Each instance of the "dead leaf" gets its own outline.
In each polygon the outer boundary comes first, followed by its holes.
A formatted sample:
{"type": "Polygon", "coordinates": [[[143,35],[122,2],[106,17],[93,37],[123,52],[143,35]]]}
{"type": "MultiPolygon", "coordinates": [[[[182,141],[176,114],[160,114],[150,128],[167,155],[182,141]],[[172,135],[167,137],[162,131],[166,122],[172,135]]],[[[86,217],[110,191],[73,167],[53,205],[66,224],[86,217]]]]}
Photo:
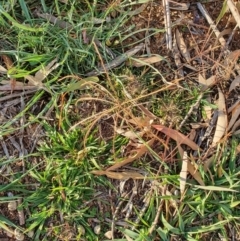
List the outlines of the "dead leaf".
{"type": "Polygon", "coordinates": [[[232,112],[239,104],[240,106],[240,100],[237,100],[232,106],[228,108],[228,113],[232,112]]]}
{"type": "Polygon", "coordinates": [[[206,82],[206,83],[208,87],[212,87],[216,82],[216,75],[213,75],[207,79],[206,82]]]}
{"type": "Polygon", "coordinates": [[[229,54],[225,59],[224,64],[226,72],[226,73],[224,77],[227,81],[229,79],[232,72],[238,59],[240,55],[240,50],[236,50],[234,51],[229,53],[229,54]]]}
{"type": "Polygon", "coordinates": [[[233,28],[228,28],[230,29],[225,29],[221,32],[220,33],[217,37],[217,40],[216,38],[215,42],[213,46],[217,46],[218,44],[219,39],[224,36],[227,35],[231,34],[233,30],[231,29],[233,28]]]}
{"type": "Polygon", "coordinates": [[[118,163],[115,164],[107,169],[106,171],[112,171],[125,165],[130,163],[139,158],[149,151],[149,146],[150,148],[153,144],[155,140],[156,139],[152,139],[147,142],[143,144],[141,144],[139,148],[135,150],[134,150],[131,152],[135,154],[123,160],[118,163]]]}
{"type": "Polygon", "coordinates": [[[192,176],[200,185],[205,186],[205,185],[200,174],[198,170],[195,169],[194,165],[190,162],[188,162],[188,171],[192,176]]]}
{"type": "Polygon", "coordinates": [[[139,104],[138,107],[145,115],[153,120],[157,118],[157,117],[146,108],[142,105],[144,104],[139,104]]]}
{"type": "Polygon", "coordinates": [[[176,39],[176,35],[174,32],[173,42],[173,46],[172,51],[176,66],[177,66],[179,76],[182,76],[183,78],[184,74],[182,66],[181,58],[179,50],[177,44],[176,39]]]}
{"type": "Polygon", "coordinates": [[[240,76],[237,76],[232,82],[229,88],[229,93],[234,89],[240,86],[240,76]]]}
{"type": "Polygon", "coordinates": [[[143,57],[135,58],[128,63],[128,65],[130,65],[136,67],[141,67],[147,65],[153,64],[161,61],[165,59],[163,57],[159,55],[154,55],[156,56],[147,57],[143,57]]]}
{"type": "Polygon", "coordinates": [[[198,79],[199,84],[205,87],[206,85],[206,80],[199,72],[198,79]]]}
{"type": "Polygon", "coordinates": [[[131,119],[128,120],[128,122],[132,124],[137,126],[137,127],[146,129],[150,129],[152,122],[153,124],[153,119],[147,116],[145,117],[135,117],[131,119]]]}
{"type": "MultiPolygon", "coordinates": [[[[6,55],[3,55],[1,56],[6,66],[8,71],[12,69],[13,67],[13,63],[11,59],[11,58],[6,55]]],[[[12,92],[15,88],[16,84],[16,80],[15,78],[11,78],[10,80],[11,90],[12,92]]]]}
{"type": "Polygon", "coordinates": [[[215,156],[211,156],[211,157],[205,160],[204,162],[204,166],[203,167],[205,172],[207,172],[212,165],[216,157],[215,156]]]}
{"type": "Polygon", "coordinates": [[[0,65],[0,73],[5,74],[7,73],[7,69],[0,65]]]}
{"type": "Polygon", "coordinates": [[[91,173],[97,175],[105,175],[110,178],[118,180],[126,180],[130,179],[139,180],[145,179],[145,175],[144,177],[142,174],[135,172],[126,171],[120,172],[107,171],[106,169],[106,171],[100,170],[94,170],[96,171],[92,171],[91,173]]]}
{"type": "Polygon", "coordinates": [[[218,118],[216,128],[213,139],[213,141],[212,145],[215,146],[220,140],[223,136],[226,130],[227,126],[227,116],[226,112],[225,99],[223,94],[221,90],[218,88],[219,97],[217,105],[218,107],[218,118]]]}
{"type": "Polygon", "coordinates": [[[196,130],[195,129],[191,129],[189,136],[189,139],[193,141],[195,138],[197,134],[196,130]]]}
{"type": "Polygon", "coordinates": [[[196,72],[198,71],[198,69],[194,67],[189,64],[185,63],[183,63],[183,66],[187,68],[196,72]]]}
{"type": "Polygon", "coordinates": [[[183,194],[185,190],[186,183],[188,170],[188,158],[187,153],[185,150],[183,154],[182,164],[182,168],[180,174],[180,190],[181,194],[183,194]]]}
{"type": "Polygon", "coordinates": [[[36,72],[35,76],[29,75],[25,76],[26,79],[29,80],[30,84],[37,86],[43,86],[43,85],[42,81],[55,69],[61,64],[57,63],[57,58],[55,58],[46,66],[42,68],[38,71],[36,72]]]}
{"type": "Polygon", "coordinates": [[[228,56],[225,58],[224,65],[226,68],[230,63],[232,66],[233,62],[235,64],[238,59],[240,55],[240,50],[236,50],[231,52],[230,52],[228,56]]]}
{"type": "Polygon", "coordinates": [[[234,132],[233,135],[240,135],[240,130],[238,130],[234,132]]]}
{"type": "Polygon", "coordinates": [[[171,129],[161,125],[153,125],[154,128],[168,136],[177,142],[177,144],[182,145],[180,144],[185,144],[192,148],[194,150],[199,150],[199,146],[188,138],[188,137],[175,130],[171,129]]]}
{"type": "Polygon", "coordinates": [[[185,58],[188,63],[192,62],[191,61],[191,59],[189,51],[188,52],[187,47],[182,36],[182,35],[176,27],[175,36],[176,36],[176,40],[179,50],[184,58],[185,58]]]}
{"type": "Polygon", "coordinates": [[[60,65],[57,63],[55,62],[57,62],[57,58],[56,58],[52,60],[47,66],[43,68],[38,71],[37,72],[35,75],[35,79],[39,82],[41,82],[55,69],[60,65]]]}
{"type": "Polygon", "coordinates": [[[233,126],[240,115],[240,105],[237,106],[237,107],[233,109],[231,119],[228,125],[227,129],[228,131],[231,130],[232,126],[233,126]]]}
{"type": "Polygon", "coordinates": [[[236,131],[235,133],[236,129],[240,126],[240,118],[233,126],[231,132],[232,130],[232,134],[233,132],[236,136],[236,131]]]}
{"type": "Polygon", "coordinates": [[[132,141],[140,139],[141,135],[142,137],[144,133],[144,131],[138,132],[130,131],[126,131],[120,128],[117,128],[116,131],[117,133],[123,136],[124,136],[129,139],[134,140],[132,141]]]}
{"type": "Polygon", "coordinates": [[[208,88],[213,86],[215,84],[216,80],[216,76],[214,75],[213,74],[210,78],[206,79],[199,73],[198,77],[198,81],[201,86],[202,86],[201,90],[204,91],[208,89],[208,88]]]}

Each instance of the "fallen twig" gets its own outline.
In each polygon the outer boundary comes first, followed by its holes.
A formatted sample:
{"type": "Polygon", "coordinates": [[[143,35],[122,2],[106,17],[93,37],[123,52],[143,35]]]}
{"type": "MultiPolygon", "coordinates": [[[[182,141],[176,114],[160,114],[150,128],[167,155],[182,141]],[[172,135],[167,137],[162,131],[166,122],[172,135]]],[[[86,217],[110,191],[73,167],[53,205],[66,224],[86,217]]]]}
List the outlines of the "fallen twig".
{"type": "Polygon", "coordinates": [[[187,120],[191,115],[198,107],[203,96],[203,93],[201,93],[198,97],[197,101],[195,101],[197,102],[193,104],[187,114],[183,120],[180,124],[178,128],[178,129],[182,129],[181,128],[185,123],[187,120]]]}
{"type": "Polygon", "coordinates": [[[8,95],[0,98],[0,102],[1,102],[17,97],[24,97],[22,96],[26,95],[36,92],[36,87],[35,89],[21,92],[13,94],[8,95]]]}
{"type": "Polygon", "coordinates": [[[162,3],[163,4],[164,18],[166,33],[166,37],[167,49],[171,50],[172,48],[172,36],[171,29],[170,12],[169,1],[167,0],[163,0],[162,3]]]}
{"type": "MultiPolygon", "coordinates": [[[[216,124],[218,116],[218,112],[216,109],[216,112],[215,110],[212,118],[207,129],[206,130],[203,136],[200,136],[200,137],[197,143],[200,147],[203,142],[204,141],[208,138],[210,137],[212,131],[216,124]]],[[[194,153],[194,156],[197,156],[198,154],[198,153],[196,150],[194,153]]],[[[208,147],[208,144],[207,145],[208,147]]]]}
{"type": "Polygon", "coordinates": [[[153,221],[149,230],[149,234],[150,234],[154,233],[152,232],[155,231],[156,227],[158,224],[160,217],[160,215],[162,211],[164,202],[163,199],[160,201],[160,203],[158,207],[157,212],[155,216],[154,221],[153,221]]]}
{"type": "MultiPolygon", "coordinates": [[[[18,209],[19,224],[22,225],[26,224],[25,223],[25,216],[22,208],[18,209]]],[[[18,205],[19,207],[22,203],[22,198],[20,198],[17,200],[18,205]]]]}
{"type": "Polygon", "coordinates": [[[233,2],[231,1],[233,0],[227,0],[227,4],[233,16],[236,21],[239,28],[240,28],[240,16],[238,10],[235,6],[233,2]]]}
{"type": "Polygon", "coordinates": [[[225,47],[226,46],[226,42],[225,40],[220,34],[219,30],[218,30],[216,25],[213,21],[206,9],[204,8],[202,4],[198,2],[197,5],[198,8],[209,24],[216,36],[218,38],[220,43],[221,43],[222,47],[225,47]]]}
{"type": "Polygon", "coordinates": [[[129,193],[124,193],[121,195],[121,199],[118,204],[113,215],[111,227],[112,239],[113,241],[114,239],[114,235],[115,223],[117,218],[117,214],[119,213],[121,207],[124,202],[129,196],[131,192],[127,192],[129,193]]]}

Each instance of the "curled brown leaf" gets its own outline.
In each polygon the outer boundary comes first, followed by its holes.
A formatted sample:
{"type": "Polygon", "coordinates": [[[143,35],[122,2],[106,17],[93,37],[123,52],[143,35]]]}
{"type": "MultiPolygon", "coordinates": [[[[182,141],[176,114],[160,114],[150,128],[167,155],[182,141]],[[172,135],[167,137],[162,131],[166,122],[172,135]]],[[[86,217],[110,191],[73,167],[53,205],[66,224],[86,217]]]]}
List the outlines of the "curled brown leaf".
{"type": "Polygon", "coordinates": [[[191,140],[186,136],[179,132],[170,128],[166,127],[162,125],[153,125],[151,126],[168,136],[177,142],[178,145],[185,144],[190,147],[194,150],[199,150],[199,146],[191,140]]]}

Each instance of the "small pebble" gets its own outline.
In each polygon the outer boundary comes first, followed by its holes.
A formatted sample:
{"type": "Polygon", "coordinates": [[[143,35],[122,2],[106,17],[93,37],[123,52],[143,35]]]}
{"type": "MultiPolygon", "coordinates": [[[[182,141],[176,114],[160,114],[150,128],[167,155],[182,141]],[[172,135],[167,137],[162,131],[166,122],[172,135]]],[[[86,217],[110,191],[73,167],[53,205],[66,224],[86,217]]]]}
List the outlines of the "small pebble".
{"type": "Polygon", "coordinates": [[[33,238],[34,235],[34,231],[32,230],[28,232],[27,235],[29,238],[33,238]]]}
{"type": "Polygon", "coordinates": [[[78,226],[78,231],[80,235],[84,235],[85,234],[85,230],[83,226],[81,225],[78,226]]]}
{"type": "Polygon", "coordinates": [[[10,201],[8,204],[8,210],[11,211],[15,211],[17,208],[17,202],[15,201],[10,201]]]}
{"type": "Polygon", "coordinates": [[[20,230],[16,229],[14,231],[15,239],[18,241],[23,241],[24,239],[24,235],[20,230]]]}
{"type": "Polygon", "coordinates": [[[107,231],[104,235],[106,238],[110,240],[111,238],[112,240],[112,235],[113,237],[112,232],[113,231],[107,231]]]}
{"type": "MultiPolygon", "coordinates": [[[[11,201],[8,203],[8,207],[9,211],[15,211],[17,208],[17,202],[15,201],[11,201]]],[[[9,192],[7,193],[8,197],[13,197],[14,196],[12,192],[9,192]]]]}
{"type": "Polygon", "coordinates": [[[176,196],[179,196],[179,190],[177,188],[174,192],[175,197],[176,196]]]}
{"type": "Polygon", "coordinates": [[[94,233],[98,235],[100,234],[101,230],[101,226],[100,225],[96,225],[94,228],[94,233]]]}

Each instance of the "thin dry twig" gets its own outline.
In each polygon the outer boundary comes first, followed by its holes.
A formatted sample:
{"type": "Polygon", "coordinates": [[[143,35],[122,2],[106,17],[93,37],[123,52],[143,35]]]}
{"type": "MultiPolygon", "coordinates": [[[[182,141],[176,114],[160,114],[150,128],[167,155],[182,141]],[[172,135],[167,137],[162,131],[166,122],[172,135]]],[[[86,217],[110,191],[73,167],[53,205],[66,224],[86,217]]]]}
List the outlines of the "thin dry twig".
{"type": "Polygon", "coordinates": [[[163,6],[164,18],[166,33],[166,37],[167,49],[171,50],[172,48],[172,39],[171,26],[170,13],[169,0],[163,0],[162,2],[163,6]]]}
{"type": "Polygon", "coordinates": [[[179,129],[183,128],[182,127],[190,116],[191,116],[192,113],[196,111],[199,106],[201,100],[203,96],[203,93],[201,93],[198,97],[196,102],[192,105],[187,114],[183,120],[180,124],[178,128],[179,129]]]}
{"type": "Polygon", "coordinates": [[[36,92],[36,88],[32,90],[24,91],[24,90],[18,93],[11,94],[6,96],[4,96],[0,98],[0,102],[3,102],[10,99],[17,97],[23,97],[23,95],[26,95],[31,94],[35,92],[36,92]]]}
{"type": "Polygon", "coordinates": [[[150,204],[150,203],[152,196],[155,193],[153,192],[154,190],[152,186],[151,189],[148,191],[147,192],[145,195],[144,201],[143,199],[144,204],[138,215],[138,216],[134,222],[134,226],[132,226],[132,230],[135,230],[142,218],[150,204]]]}
{"type": "MultiPolygon", "coordinates": [[[[209,138],[212,132],[212,131],[216,124],[218,116],[218,112],[216,109],[213,114],[213,116],[209,124],[209,125],[204,134],[200,135],[200,136],[197,143],[199,147],[203,143],[208,137],[210,141],[212,139],[210,138],[209,138]]],[[[199,152],[197,151],[195,151],[193,155],[194,156],[198,156],[199,152]]],[[[205,146],[205,151],[209,146],[209,141],[208,142],[205,146]]]]}
{"type": "Polygon", "coordinates": [[[129,193],[123,193],[121,197],[122,199],[118,204],[118,206],[116,208],[115,212],[114,212],[111,226],[112,238],[113,241],[114,239],[114,233],[115,225],[117,214],[118,214],[123,203],[125,202],[126,198],[128,198],[131,192],[127,192],[129,193]]]}
{"type": "MultiPolygon", "coordinates": [[[[18,209],[19,224],[22,225],[26,224],[25,223],[25,216],[22,208],[20,209],[18,209]]],[[[20,198],[17,200],[17,201],[19,207],[22,203],[22,198],[20,198]]]]}
{"type": "Polygon", "coordinates": [[[233,0],[227,0],[227,4],[233,16],[236,21],[239,28],[240,28],[240,16],[238,10],[232,1],[233,0]]]}
{"type": "Polygon", "coordinates": [[[162,209],[164,203],[163,198],[160,202],[160,203],[158,207],[157,212],[155,216],[154,221],[153,221],[149,230],[149,234],[152,234],[156,227],[159,221],[159,219],[162,209]]]}
{"type": "Polygon", "coordinates": [[[226,42],[225,40],[220,34],[219,30],[218,30],[216,25],[205,8],[204,8],[202,4],[198,2],[197,5],[198,8],[209,24],[211,28],[215,34],[218,39],[219,37],[219,42],[221,43],[222,47],[225,47],[226,46],[226,42]]]}

